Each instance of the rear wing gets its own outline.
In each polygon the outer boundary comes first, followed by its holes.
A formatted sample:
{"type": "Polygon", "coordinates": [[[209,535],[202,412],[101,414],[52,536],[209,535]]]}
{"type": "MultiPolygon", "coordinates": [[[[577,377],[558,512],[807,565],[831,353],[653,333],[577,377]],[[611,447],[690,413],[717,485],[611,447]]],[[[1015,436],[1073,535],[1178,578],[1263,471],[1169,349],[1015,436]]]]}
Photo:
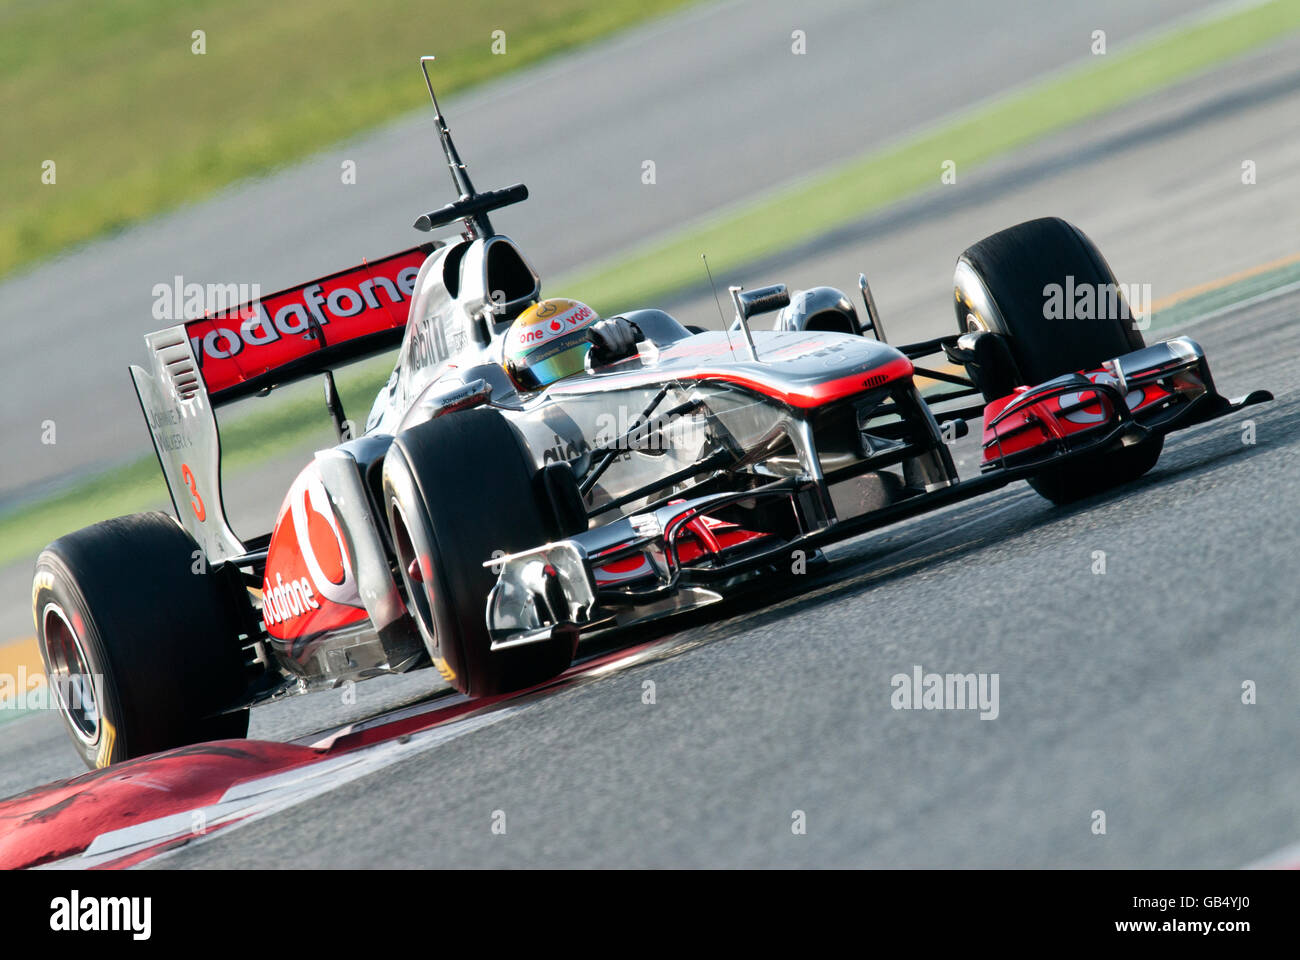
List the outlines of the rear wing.
{"type": "Polygon", "coordinates": [[[132,365],[130,372],[179,521],[214,563],[247,554],[247,549],[229,526],[222,503],[220,470],[221,448],[214,408],[400,346],[419,268],[440,243],[428,243],[213,314],[145,335],[151,361],[148,368],[132,365]]]}
{"type": "Polygon", "coordinates": [[[246,303],[217,315],[185,322],[185,335],[198,362],[210,400],[215,406],[400,346],[419,267],[440,244],[429,243],[246,303]]]}

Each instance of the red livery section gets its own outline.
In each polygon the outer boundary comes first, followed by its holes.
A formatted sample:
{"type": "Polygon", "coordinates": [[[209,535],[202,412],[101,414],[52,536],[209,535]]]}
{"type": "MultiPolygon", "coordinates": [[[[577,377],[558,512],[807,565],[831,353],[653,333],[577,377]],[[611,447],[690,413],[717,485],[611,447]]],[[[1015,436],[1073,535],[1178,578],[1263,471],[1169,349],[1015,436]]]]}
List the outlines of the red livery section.
{"type": "Polygon", "coordinates": [[[423,245],[246,303],[225,313],[187,322],[185,326],[210,394],[216,395],[284,367],[320,349],[404,328],[418,271],[431,248],[423,245]]]}
{"type": "Polygon", "coordinates": [[[367,614],[358,592],[353,567],[336,515],[313,462],[295,480],[280,510],[270,544],[263,584],[263,619],[270,640],[290,644],[295,656],[302,657],[311,652],[310,640],[325,633],[365,621],[367,614]]]}
{"type": "Polygon", "coordinates": [[[719,377],[768,394],[789,405],[805,409],[815,408],[911,376],[915,370],[911,361],[906,357],[897,357],[882,364],[874,370],[809,385],[800,389],[784,391],[760,381],[730,374],[719,377]]]}
{"type": "MultiPolygon", "coordinates": [[[[702,559],[718,556],[733,548],[768,538],[769,534],[745,529],[734,523],[703,514],[687,522],[683,534],[678,540],[676,560],[682,564],[690,564],[702,559]]],[[[607,586],[653,576],[655,570],[646,551],[631,556],[602,563],[598,554],[593,562],[593,575],[598,585],[607,586]]],[[[608,553],[617,552],[619,548],[615,546],[608,553]]],[[[680,499],[674,502],[680,504],[686,502],[680,499]]]]}
{"type": "MultiPolygon", "coordinates": [[[[982,460],[986,463],[1032,449],[1052,439],[1083,433],[1112,423],[1111,402],[1105,395],[1087,390],[1050,396],[1012,413],[998,423],[999,414],[1028,391],[1030,387],[1020,386],[1010,395],[985,405],[982,460]]],[[[1170,397],[1170,391],[1154,382],[1128,390],[1124,401],[1131,412],[1139,411],[1170,397]]],[[[1118,380],[1105,369],[1085,372],[1091,382],[1118,385],[1118,380]]]]}

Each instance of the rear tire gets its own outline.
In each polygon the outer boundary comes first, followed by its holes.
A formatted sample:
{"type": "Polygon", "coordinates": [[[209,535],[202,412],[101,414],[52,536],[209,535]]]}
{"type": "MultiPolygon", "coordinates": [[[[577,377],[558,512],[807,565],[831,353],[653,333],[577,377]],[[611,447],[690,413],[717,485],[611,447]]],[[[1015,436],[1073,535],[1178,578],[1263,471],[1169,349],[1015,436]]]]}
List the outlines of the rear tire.
{"type": "Polygon", "coordinates": [[[544,642],[493,652],[486,622],[487,597],[498,575],[482,564],[494,557],[536,547],[555,539],[560,526],[553,514],[544,479],[514,428],[495,410],[469,410],[425,422],[404,430],[395,439],[384,463],[384,500],[411,611],[437,668],[458,691],[475,696],[489,696],[537,685],[563,672],[572,662],[577,640],[562,636],[544,642]]]}
{"type": "MultiPolygon", "coordinates": [[[[1077,228],[1060,218],[1043,218],[1022,223],[989,236],[968,248],[959,258],[955,287],[957,318],[960,332],[987,331],[1004,337],[1012,369],[983,372],[976,382],[999,384],[1034,385],[1068,373],[1100,367],[1103,361],[1145,347],[1120,293],[1113,306],[1098,299],[1095,319],[1050,319],[1045,316],[1046,289],[1050,284],[1111,290],[1116,278],[1094,244],[1077,228]]],[[[1152,468],[1160,455],[1164,438],[1156,437],[1133,446],[1076,458],[1065,464],[1046,468],[1028,480],[1031,487],[1056,504],[1068,503],[1134,480],[1152,468]]],[[[986,403],[1004,397],[984,392],[986,403]]]]}
{"type": "Polygon", "coordinates": [[[166,514],[152,513],[119,518],[88,527],[54,541],[38,558],[33,593],[37,637],[50,687],[77,750],[92,768],[198,742],[245,737],[249,720],[248,709],[222,713],[241,698],[247,685],[236,617],[216,575],[204,565],[197,574],[194,567],[203,557],[193,539],[166,514]],[[89,686],[77,680],[87,675],[103,677],[101,683],[89,686]],[[73,695],[69,683],[90,692],[90,699],[73,695]]]}

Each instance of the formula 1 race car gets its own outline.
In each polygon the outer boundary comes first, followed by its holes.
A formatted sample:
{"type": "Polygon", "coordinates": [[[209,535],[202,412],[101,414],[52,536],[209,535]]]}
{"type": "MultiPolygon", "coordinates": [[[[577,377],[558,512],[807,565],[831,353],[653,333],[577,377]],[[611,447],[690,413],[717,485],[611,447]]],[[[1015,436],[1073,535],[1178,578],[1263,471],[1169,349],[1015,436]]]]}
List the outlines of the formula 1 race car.
{"type": "Polygon", "coordinates": [[[1156,464],[1165,434],[1272,398],[1262,390],[1230,402],[1217,392],[1202,349],[1186,336],[1147,346],[1105,259],[1081,231],[1060,219],[1038,219],[995,233],[962,253],[955,275],[956,334],[918,343],[889,345],[865,277],[859,277],[863,313],[838,289],[729,288],[735,321],[720,331],[689,329],[661,310],[639,308],[620,315],[639,338],[632,353],[604,364],[591,352],[585,369],[539,390],[524,390],[503,369],[502,341],[513,320],[540,300],[540,280],[517,245],[491,227],[490,212],[527,198],[523,184],[485,193],[474,189],[434,98],[437,129],[460,198],[416,221],[426,232],[460,223],[463,233],[145,336],[150,363],[130,370],[176,512],[118,518],[61,537],[38,560],[32,598],[40,647],[72,738],[88,764],[100,766],[185,744],[246,735],[250,706],[277,696],[431,665],[456,689],[476,697],[540,685],[568,668],[581,638],[697,608],[790,574],[793,558],[816,556],[818,548],[1022,480],[1056,503],[1076,500],[1132,480],[1156,464]],[[216,407],[314,375],[321,378],[340,442],[317,453],[289,488],[272,531],[245,541],[234,535],[223,507],[216,407]],[[360,436],[350,437],[331,371],[339,366],[396,348],[398,361],[360,436]],[[948,447],[982,419],[980,475],[959,479],[948,447]],[[1091,308],[1066,321],[1044,308],[1046,290],[1066,283],[1090,293],[1091,308]],[[767,315],[773,329],[753,330],[753,318],[767,315]]]}

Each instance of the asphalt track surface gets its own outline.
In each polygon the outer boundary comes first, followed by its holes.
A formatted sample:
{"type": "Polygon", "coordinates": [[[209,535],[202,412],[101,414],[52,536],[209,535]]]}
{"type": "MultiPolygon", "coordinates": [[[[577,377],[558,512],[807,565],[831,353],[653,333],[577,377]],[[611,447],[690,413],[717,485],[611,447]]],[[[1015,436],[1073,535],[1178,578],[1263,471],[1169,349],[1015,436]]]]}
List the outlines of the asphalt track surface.
{"type": "MultiPolygon", "coordinates": [[[[1297,639],[1295,319],[1300,303],[1295,294],[1238,310],[1188,330],[1206,346],[1219,384],[1229,395],[1264,386],[1279,396],[1275,403],[1173,436],[1156,470],[1131,488],[1066,509],[1053,508],[1022,485],[833,549],[833,565],[796,596],[675,628],[670,655],[528,703],[499,722],[287,812],[179,851],[162,866],[861,865],[1240,866],[1296,841],[1297,639]],[[920,665],[925,671],[999,674],[999,717],[890,709],[891,677],[920,665]],[[1241,683],[1258,683],[1258,704],[1241,704],[1241,683]],[[807,813],[807,835],[791,834],[792,811],[807,813]],[[1090,832],[1096,809],[1107,812],[1106,836],[1090,832]],[[505,836],[490,831],[495,810],[509,818],[505,836]],[[1244,419],[1255,421],[1256,444],[1241,442],[1244,419]],[[1093,574],[1096,550],[1106,551],[1107,573],[1093,574]],[[642,703],[645,680],[655,681],[655,705],[642,703]]],[[[879,270],[878,297],[894,306],[915,296],[925,307],[895,314],[894,339],[946,332],[950,263],[963,245],[1024,215],[1058,212],[1084,225],[1125,279],[1184,286],[1296,250],[1298,139],[1292,124],[1300,98],[1286,82],[1287,48],[1241,62],[1094,126],[1053,139],[968,183],[974,196],[944,210],[932,196],[756,272],[849,286],[851,277],[798,277],[819,256],[834,272],[891,257],[899,267],[879,270]],[[1231,192],[1245,156],[1262,157],[1259,194],[1231,192]],[[942,272],[916,287],[904,282],[932,257],[943,234],[942,272]]],[[[274,705],[254,714],[253,736],[286,740],[426,696],[439,685],[428,673],[358,685],[355,705],[328,693],[274,705]]],[[[0,795],[81,771],[51,715],[0,724],[0,795]]],[[[969,440],[956,451],[972,468],[969,440]]]]}

